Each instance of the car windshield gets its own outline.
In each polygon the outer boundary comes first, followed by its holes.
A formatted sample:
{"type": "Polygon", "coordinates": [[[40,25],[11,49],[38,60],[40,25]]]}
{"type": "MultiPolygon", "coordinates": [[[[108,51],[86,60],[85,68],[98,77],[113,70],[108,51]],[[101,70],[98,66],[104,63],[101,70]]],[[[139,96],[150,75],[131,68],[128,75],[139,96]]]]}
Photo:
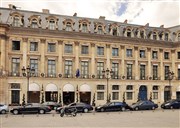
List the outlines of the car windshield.
{"type": "Polygon", "coordinates": [[[166,103],[170,103],[175,101],[177,101],[173,99],[173,100],[166,101],[166,103]]]}
{"type": "Polygon", "coordinates": [[[138,105],[143,103],[143,101],[139,101],[136,103],[134,103],[138,105]]]}

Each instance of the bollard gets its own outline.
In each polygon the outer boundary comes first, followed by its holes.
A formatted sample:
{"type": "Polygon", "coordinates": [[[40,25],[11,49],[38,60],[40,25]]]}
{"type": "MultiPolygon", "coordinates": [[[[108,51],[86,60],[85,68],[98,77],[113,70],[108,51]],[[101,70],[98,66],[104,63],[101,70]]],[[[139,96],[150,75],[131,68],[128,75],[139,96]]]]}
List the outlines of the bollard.
{"type": "Polygon", "coordinates": [[[54,117],[55,116],[53,112],[52,117],[54,117]]]}
{"type": "Polygon", "coordinates": [[[8,114],[6,114],[5,118],[8,118],[8,114]]]}
{"type": "Polygon", "coordinates": [[[37,113],[36,117],[39,117],[39,114],[37,113]]]}
{"type": "Polygon", "coordinates": [[[24,117],[24,114],[22,114],[22,117],[24,117]]]}

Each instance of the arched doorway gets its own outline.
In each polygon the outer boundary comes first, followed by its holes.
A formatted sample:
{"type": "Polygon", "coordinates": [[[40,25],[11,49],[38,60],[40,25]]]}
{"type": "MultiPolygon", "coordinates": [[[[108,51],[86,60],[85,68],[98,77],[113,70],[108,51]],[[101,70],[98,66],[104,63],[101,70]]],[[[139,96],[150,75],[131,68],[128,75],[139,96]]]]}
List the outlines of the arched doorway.
{"type": "Polygon", "coordinates": [[[70,84],[66,84],[63,88],[63,103],[66,104],[66,105],[71,103],[74,102],[75,96],[75,91],[74,86],[70,84]]]}
{"type": "Polygon", "coordinates": [[[58,89],[56,85],[54,84],[49,84],[46,86],[45,93],[45,101],[52,101],[57,102],[58,100],[58,89]]]}
{"type": "Polygon", "coordinates": [[[180,101],[180,86],[178,86],[176,92],[176,99],[179,99],[180,101]]]}
{"type": "Polygon", "coordinates": [[[89,85],[85,84],[80,86],[80,91],[79,89],[80,93],[80,102],[86,103],[89,104],[91,103],[91,89],[89,85]]]}
{"type": "Polygon", "coordinates": [[[141,85],[139,89],[139,100],[147,100],[147,87],[145,85],[141,85]]]}
{"type": "Polygon", "coordinates": [[[165,86],[164,91],[164,101],[167,101],[171,99],[171,95],[170,92],[171,94],[170,90],[171,90],[170,86],[165,86]]]}
{"type": "Polygon", "coordinates": [[[28,91],[29,95],[28,93],[29,98],[29,102],[32,103],[39,103],[40,99],[40,89],[39,85],[35,84],[37,83],[33,83],[29,85],[29,93],[28,91]]]}

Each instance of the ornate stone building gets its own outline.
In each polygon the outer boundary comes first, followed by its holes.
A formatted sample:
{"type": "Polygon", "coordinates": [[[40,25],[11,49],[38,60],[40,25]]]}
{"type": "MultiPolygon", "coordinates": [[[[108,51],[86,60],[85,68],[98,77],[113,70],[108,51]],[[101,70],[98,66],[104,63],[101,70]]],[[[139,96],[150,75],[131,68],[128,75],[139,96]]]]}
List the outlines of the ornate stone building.
{"type": "Polygon", "coordinates": [[[130,104],[136,102],[137,100],[150,99],[159,104],[171,98],[180,98],[180,26],[176,26],[168,28],[164,28],[164,26],[156,27],[150,27],[149,24],[143,25],[128,24],[126,19],[124,22],[118,22],[106,20],[102,15],[97,19],[78,17],[76,13],[72,16],[68,16],[52,14],[47,9],[43,9],[43,12],[36,12],[21,10],[17,10],[12,4],[7,8],[0,8],[0,102],[8,104],[21,104],[23,98],[29,102],[53,101],[67,104],[71,102],[85,102],[91,104],[95,103],[97,105],[106,103],[107,100],[114,101],[125,101],[130,104]]]}

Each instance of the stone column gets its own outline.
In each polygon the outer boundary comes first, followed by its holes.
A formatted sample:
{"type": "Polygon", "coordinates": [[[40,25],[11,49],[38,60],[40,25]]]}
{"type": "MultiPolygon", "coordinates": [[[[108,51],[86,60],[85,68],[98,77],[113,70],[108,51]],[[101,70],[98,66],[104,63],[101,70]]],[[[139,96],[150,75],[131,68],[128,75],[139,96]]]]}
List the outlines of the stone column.
{"type": "Polygon", "coordinates": [[[107,60],[106,65],[108,69],[111,69],[110,64],[111,66],[110,61],[110,54],[111,56],[110,49],[110,44],[106,44],[106,58],[107,60]]]}
{"type": "Polygon", "coordinates": [[[159,55],[160,64],[160,76],[161,76],[160,80],[164,80],[164,72],[163,59],[163,49],[161,49],[159,50],[160,54],[159,52],[160,56],[159,55]]]}
{"type": "Polygon", "coordinates": [[[40,73],[45,73],[45,44],[46,40],[44,39],[40,39],[41,42],[40,45],[41,57],[40,61],[41,60],[40,64],[41,62],[40,66],[41,64],[40,69],[40,73]]]}
{"type": "Polygon", "coordinates": [[[22,45],[21,49],[22,47],[23,59],[22,66],[28,67],[27,66],[29,65],[28,61],[29,62],[27,59],[28,47],[28,38],[22,38],[23,42],[22,45]]]}
{"type": "Polygon", "coordinates": [[[151,48],[147,48],[147,52],[148,66],[148,71],[147,69],[148,75],[148,80],[151,75],[152,78],[152,75],[151,70],[152,72],[151,66],[152,68],[151,63],[151,48]]]}
{"type": "Polygon", "coordinates": [[[63,74],[63,62],[62,57],[63,45],[63,41],[62,40],[58,40],[58,60],[57,71],[58,75],[59,73],[62,74],[63,74]]]}
{"type": "Polygon", "coordinates": [[[5,62],[6,58],[6,51],[5,53],[6,45],[5,47],[6,36],[4,35],[0,35],[0,44],[1,48],[0,46],[1,50],[0,48],[1,52],[1,58],[0,62],[1,60],[1,64],[0,67],[3,69],[1,70],[5,70],[5,66],[6,66],[5,62]]]}
{"type": "Polygon", "coordinates": [[[126,49],[125,51],[125,46],[121,46],[121,58],[122,56],[121,68],[120,66],[121,72],[120,70],[121,74],[120,73],[121,77],[125,75],[124,72],[125,74],[125,69],[124,71],[125,65],[125,57],[126,53],[125,55],[126,49]]]}
{"type": "Polygon", "coordinates": [[[78,68],[79,70],[79,42],[77,41],[75,41],[75,73],[78,68]]]}
{"type": "Polygon", "coordinates": [[[90,51],[91,55],[91,70],[90,68],[91,73],[89,74],[94,75],[95,75],[95,64],[96,66],[95,62],[95,58],[96,52],[95,47],[95,43],[91,43],[91,53],[90,51]]]}
{"type": "Polygon", "coordinates": [[[135,66],[132,68],[136,68],[133,70],[135,72],[133,73],[135,76],[135,80],[139,80],[139,69],[138,58],[139,60],[138,55],[139,57],[138,51],[138,47],[136,45],[134,48],[135,52],[134,50],[135,54],[135,66]]]}

